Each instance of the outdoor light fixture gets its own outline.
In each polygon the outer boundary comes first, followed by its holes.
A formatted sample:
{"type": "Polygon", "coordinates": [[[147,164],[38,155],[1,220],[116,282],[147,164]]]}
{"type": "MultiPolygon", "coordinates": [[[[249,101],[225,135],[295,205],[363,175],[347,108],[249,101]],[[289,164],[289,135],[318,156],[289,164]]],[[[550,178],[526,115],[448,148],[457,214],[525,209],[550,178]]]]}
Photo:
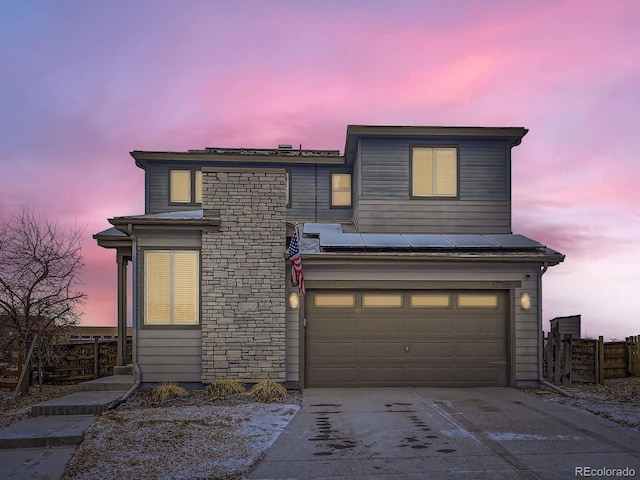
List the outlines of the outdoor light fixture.
{"type": "Polygon", "coordinates": [[[298,309],[299,307],[299,298],[298,294],[294,292],[289,295],[289,307],[292,309],[298,309]]]}
{"type": "Polygon", "coordinates": [[[531,307],[531,297],[529,293],[523,292],[525,293],[521,293],[520,300],[520,304],[522,309],[525,310],[529,310],[531,307]]]}

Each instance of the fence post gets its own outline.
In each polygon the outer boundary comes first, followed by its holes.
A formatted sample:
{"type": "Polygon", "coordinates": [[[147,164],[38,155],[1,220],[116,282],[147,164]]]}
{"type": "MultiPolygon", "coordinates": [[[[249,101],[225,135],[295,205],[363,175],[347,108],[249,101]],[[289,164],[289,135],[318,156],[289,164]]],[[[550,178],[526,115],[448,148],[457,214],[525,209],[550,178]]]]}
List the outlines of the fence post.
{"type": "Polygon", "coordinates": [[[604,355],[605,351],[604,346],[603,336],[599,336],[598,341],[597,353],[598,355],[598,368],[597,383],[602,384],[604,383],[605,375],[605,368],[604,355]]]}
{"type": "Polygon", "coordinates": [[[564,334],[562,340],[564,357],[563,355],[563,384],[572,385],[572,349],[572,334],[564,334]]]}
{"type": "Polygon", "coordinates": [[[99,350],[100,352],[98,341],[97,339],[94,339],[94,377],[95,379],[99,378],[99,350]]]}

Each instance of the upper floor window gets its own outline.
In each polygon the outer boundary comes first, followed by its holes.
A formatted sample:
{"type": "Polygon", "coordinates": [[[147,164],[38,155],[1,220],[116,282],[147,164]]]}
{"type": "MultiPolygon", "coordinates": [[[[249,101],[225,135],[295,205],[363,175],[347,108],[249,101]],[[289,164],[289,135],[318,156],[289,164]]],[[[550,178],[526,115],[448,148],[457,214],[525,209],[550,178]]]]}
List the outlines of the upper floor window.
{"type": "Polygon", "coordinates": [[[331,207],[351,207],[352,203],[351,186],[351,173],[331,173],[331,207]]]}
{"type": "Polygon", "coordinates": [[[169,171],[170,203],[182,203],[191,204],[202,203],[202,174],[201,170],[193,169],[172,169],[169,171]]]}
{"type": "Polygon", "coordinates": [[[453,197],[457,196],[458,174],[457,148],[453,147],[412,147],[411,168],[411,195],[414,197],[434,197],[438,196],[449,197],[453,197]]]}
{"type": "Polygon", "coordinates": [[[147,250],[144,256],[144,325],[197,325],[199,321],[199,252],[184,250],[147,250]]]}

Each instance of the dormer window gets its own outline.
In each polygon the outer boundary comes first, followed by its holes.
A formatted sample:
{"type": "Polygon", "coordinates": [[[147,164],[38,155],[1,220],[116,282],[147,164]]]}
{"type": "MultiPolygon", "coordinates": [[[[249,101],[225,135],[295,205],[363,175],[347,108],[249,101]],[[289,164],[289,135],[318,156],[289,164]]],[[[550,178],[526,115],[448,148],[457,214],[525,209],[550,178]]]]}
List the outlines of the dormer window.
{"type": "Polygon", "coordinates": [[[458,151],[456,147],[437,147],[413,147],[411,151],[411,197],[456,197],[458,182],[458,151]]]}
{"type": "Polygon", "coordinates": [[[349,208],[352,204],[351,186],[352,182],[350,173],[331,173],[331,208],[349,208]]]}
{"type": "Polygon", "coordinates": [[[169,176],[170,204],[202,204],[202,174],[201,170],[195,169],[169,169],[169,176]]]}

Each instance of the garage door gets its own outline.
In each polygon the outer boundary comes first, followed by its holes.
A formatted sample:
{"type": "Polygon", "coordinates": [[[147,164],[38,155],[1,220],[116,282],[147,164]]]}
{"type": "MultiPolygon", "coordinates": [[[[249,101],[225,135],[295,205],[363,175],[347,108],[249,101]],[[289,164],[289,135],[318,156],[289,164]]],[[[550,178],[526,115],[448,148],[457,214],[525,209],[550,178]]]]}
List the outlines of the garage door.
{"type": "Polygon", "coordinates": [[[505,386],[507,382],[507,339],[508,292],[498,291],[335,291],[309,291],[306,297],[306,329],[305,356],[306,382],[308,387],[337,386],[505,386]]]}

